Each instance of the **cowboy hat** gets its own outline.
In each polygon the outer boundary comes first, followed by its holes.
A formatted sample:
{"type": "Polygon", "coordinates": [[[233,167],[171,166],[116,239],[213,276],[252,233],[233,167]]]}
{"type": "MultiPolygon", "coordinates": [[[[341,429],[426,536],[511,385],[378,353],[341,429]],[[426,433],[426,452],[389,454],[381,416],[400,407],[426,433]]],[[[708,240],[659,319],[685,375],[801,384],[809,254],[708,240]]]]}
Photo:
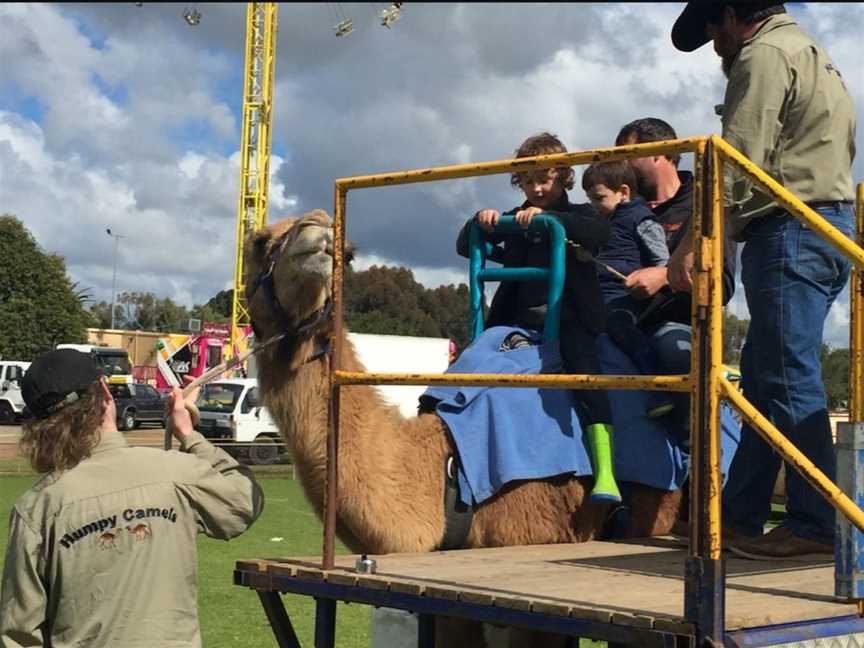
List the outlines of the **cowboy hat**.
{"type": "Polygon", "coordinates": [[[679,50],[685,52],[692,52],[704,45],[710,40],[706,28],[707,24],[721,24],[724,8],[734,4],[745,4],[754,7],[761,5],[765,8],[784,4],[775,0],[767,0],[760,2],[731,2],[727,0],[690,0],[677,19],[672,29],[671,37],[673,45],[679,50]]]}

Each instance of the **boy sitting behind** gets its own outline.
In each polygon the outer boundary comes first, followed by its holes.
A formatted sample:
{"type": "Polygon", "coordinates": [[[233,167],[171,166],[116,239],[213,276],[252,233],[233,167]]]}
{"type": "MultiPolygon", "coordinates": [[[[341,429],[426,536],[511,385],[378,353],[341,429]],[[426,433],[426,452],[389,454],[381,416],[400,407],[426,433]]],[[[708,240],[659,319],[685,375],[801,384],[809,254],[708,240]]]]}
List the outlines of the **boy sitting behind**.
{"type": "MultiPolygon", "coordinates": [[[[664,229],[654,218],[644,199],[637,194],[636,177],[627,161],[613,161],[593,164],[587,168],[582,177],[582,186],[593,206],[610,224],[610,238],[600,251],[596,259],[626,276],[643,267],[666,266],[669,256],[664,229]]],[[[600,285],[607,311],[607,332],[612,339],[637,365],[643,373],[651,373],[657,370],[653,351],[646,337],[637,324],[643,305],[631,296],[619,277],[601,269],[599,273],[600,285]]]]}
{"type": "MultiPolygon", "coordinates": [[[[566,254],[566,275],[561,307],[560,349],[565,371],[569,373],[599,375],[601,371],[596,350],[596,336],[604,329],[603,302],[595,266],[577,259],[569,245],[566,254]]],[[[558,218],[564,227],[567,238],[594,253],[607,241],[609,226],[587,205],[574,205],[569,202],[567,191],[573,187],[574,172],[569,166],[511,174],[511,185],[522,190],[526,198],[525,202],[506,213],[515,215],[516,220],[526,231],[533,217],[540,213],[548,213],[558,218]]],[[[600,390],[574,390],[577,412],[586,430],[594,468],[595,484],[590,497],[595,500],[621,501],[614,475],[613,466],[611,409],[606,393],[600,390]]],[[[545,233],[526,232],[516,235],[494,234],[500,214],[496,209],[483,209],[461,229],[457,243],[457,252],[467,258],[469,254],[469,229],[473,219],[488,233],[487,240],[496,245],[503,244],[503,266],[508,267],[550,267],[549,239],[545,233]]],[[[547,286],[545,281],[500,283],[490,306],[487,322],[489,327],[503,325],[542,330],[547,308],[547,286]]],[[[567,152],[566,148],[553,134],[543,133],[526,139],[516,151],[516,158],[567,152]]]]}

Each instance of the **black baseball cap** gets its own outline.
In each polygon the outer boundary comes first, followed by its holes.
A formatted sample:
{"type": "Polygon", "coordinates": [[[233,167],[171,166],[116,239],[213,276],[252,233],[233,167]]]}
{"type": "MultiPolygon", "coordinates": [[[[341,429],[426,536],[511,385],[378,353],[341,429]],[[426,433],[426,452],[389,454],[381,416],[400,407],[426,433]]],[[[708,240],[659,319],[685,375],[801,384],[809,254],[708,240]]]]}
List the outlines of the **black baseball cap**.
{"type": "Polygon", "coordinates": [[[79,399],[101,375],[99,370],[89,355],[72,349],[60,349],[45,353],[34,361],[23,376],[21,383],[22,396],[31,415],[37,418],[46,418],[79,399]]]}
{"type": "MultiPolygon", "coordinates": [[[[690,0],[677,19],[672,29],[671,38],[673,45],[679,50],[685,52],[692,52],[706,44],[710,39],[706,30],[707,23],[718,24],[722,21],[724,7],[739,3],[728,0],[690,0]]],[[[745,3],[747,4],[767,7],[782,6],[783,2],[775,0],[765,0],[745,3]]]]}

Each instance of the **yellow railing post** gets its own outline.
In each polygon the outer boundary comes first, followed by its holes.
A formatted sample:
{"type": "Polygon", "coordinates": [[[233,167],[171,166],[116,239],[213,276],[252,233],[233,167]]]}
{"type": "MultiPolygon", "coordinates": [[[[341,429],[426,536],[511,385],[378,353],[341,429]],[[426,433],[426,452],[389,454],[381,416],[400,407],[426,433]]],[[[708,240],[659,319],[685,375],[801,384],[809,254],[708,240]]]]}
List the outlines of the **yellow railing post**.
{"type": "Polygon", "coordinates": [[[345,216],[347,201],[347,190],[336,184],[334,201],[333,254],[333,268],[331,294],[334,323],[330,341],[331,351],[329,377],[328,427],[324,513],[324,528],[322,569],[330,569],[334,566],[336,517],[338,502],[338,457],[340,422],[340,384],[335,376],[341,364],[343,309],[343,301],[342,296],[346,238],[345,233],[345,216]]]}
{"type": "Polygon", "coordinates": [[[691,415],[690,549],[685,568],[685,616],[697,625],[697,645],[723,644],[725,598],[722,557],[720,550],[719,381],[722,358],[722,227],[717,166],[719,161],[712,145],[708,142],[697,146],[695,169],[694,211],[691,228],[694,250],[693,286],[692,294],[691,415]]]}
{"type": "MultiPolygon", "coordinates": [[[[864,310],[864,273],[853,265],[850,278],[850,346],[849,369],[849,421],[854,422],[861,422],[864,415],[864,310]]],[[[856,229],[855,242],[860,247],[864,247],[864,182],[857,185],[856,208],[856,229]]]]}

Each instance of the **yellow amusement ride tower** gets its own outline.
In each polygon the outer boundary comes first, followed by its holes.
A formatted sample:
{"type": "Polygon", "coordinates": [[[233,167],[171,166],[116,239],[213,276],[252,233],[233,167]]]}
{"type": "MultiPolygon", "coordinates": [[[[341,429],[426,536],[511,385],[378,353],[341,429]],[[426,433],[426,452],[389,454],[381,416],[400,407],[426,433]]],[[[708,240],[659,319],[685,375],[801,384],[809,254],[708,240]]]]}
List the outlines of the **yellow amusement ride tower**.
{"type": "Polygon", "coordinates": [[[278,3],[253,3],[247,4],[244,80],[240,158],[240,186],[237,215],[236,250],[231,322],[230,355],[235,356],[241,352],[240,343],[252,322],[245,299],[244,270],[244,245],[247,235],[266,224],[267,216],[272,129],[272,108],[278,3]]]}

